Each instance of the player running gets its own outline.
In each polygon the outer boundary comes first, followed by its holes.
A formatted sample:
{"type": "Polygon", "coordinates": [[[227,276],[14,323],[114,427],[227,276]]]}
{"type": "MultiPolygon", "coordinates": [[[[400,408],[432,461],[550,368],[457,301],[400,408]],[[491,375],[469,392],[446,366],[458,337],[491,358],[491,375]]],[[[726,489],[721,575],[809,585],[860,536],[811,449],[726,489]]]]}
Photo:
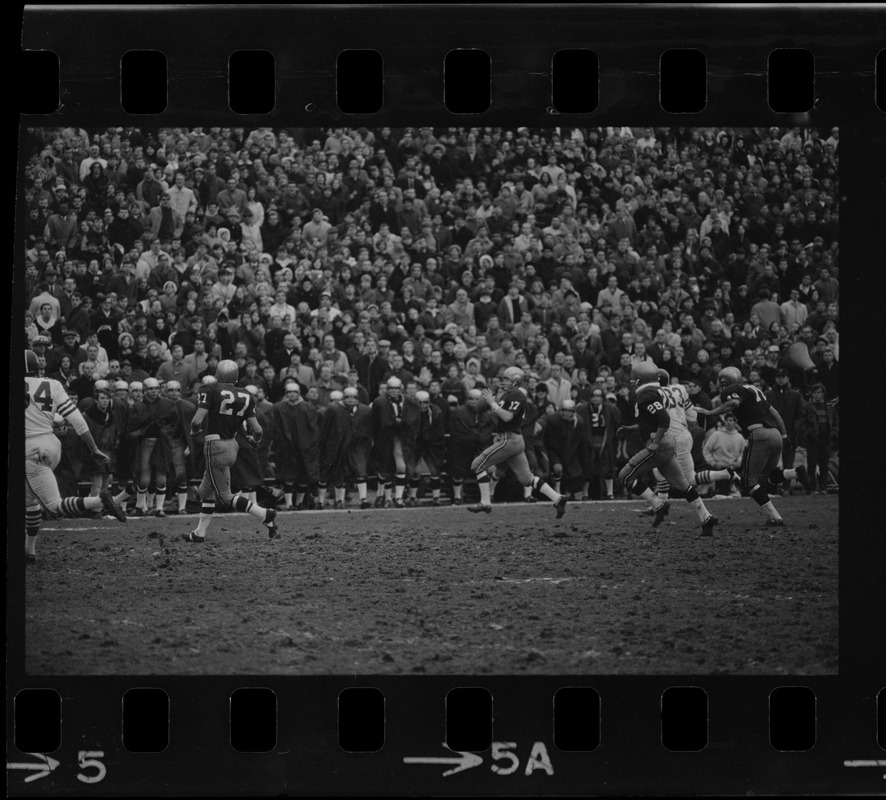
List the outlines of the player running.
{"type": "Polygon", "coordinates": [[[77,517],[86,516],[101,508],[121,522],[126,522],[126,516],[107,489],[102,490],[97,497],[61,497],[54,472],[61,458],[61,443],[53,433],[54,416],[59,415],[72,425],[97,462],[103,465],[109,463],[110,457],[99,449],[83,417],[58,380],[39,376],[40,367],[36,353],[31,350],[25,350],[25,466],[26,488],[25,493],[26,563],[36,562],[36,544],[43,513],[50,517],[77,517]]]}
{"type": "Polygon", "coordinates": [[[805,467],[801,466],[795,469],[783,469],[778,466],[782,457],[783,442],[788,435],[784,421],[778,411],[772,407],[758,387],[744,383],[744,377],[738,368],[728,367],[718,372],[718,381],[721,391],[722,403],[711,409],[695,408],[696,412],[704,416],[715,416],[731,411],[742,428],[747,434],[748,444],[744,454],[740,475],[742,486],[751,496],[767,515],[766,527],[781,527],[785,524],[768,495],[776,490],[774,484],[782,483],[785,479],[798,479],[804,486],[808,483],[805,467]]]}
{"type": "Polygon", "coordinates": [[[481,397],[488,403],[495,419],[496,429],[493,442],[474,459],[471,466],[476,475],[480,492],[480,502],[466,508],[474,513],[491,512],[491,499],[489,470],[499,464],[507,463],[523,487],[529,486],[550,499],[556,510],[556,519],[561,518],[565,512],[567,499],[542,479],[531,473],[526,455],[522,427],[527,400],[526,395],[520,390],[519,385],[523,378],[523,371],[517,367],[509,367],[504,372],[500,381],[500,391],[497,399],[488,388],[481,391],[481,397]]]}
{"type": "Polygon", "coordinates": [[[669,511],[669,502],[661,499],[645,484],[643,477],[657,467],[664,478],[668,481],[675,496],[684,497],[695,509],[702,523],[702,536],[711,536],[718,519],[707,510],[697,491],[687,479],[676,458],[676,445],[674,435],[670,432],[671,418],[667,411],[668,399],[659,385],[657,368],[649,362],[637,362],[632,368],[631,377],[637,384],[637,424],[619,427],[617,436],[623,437],[628,431],[638,429],[645,444],[628,462],[619,473],[619,479],[630,491],[651,502],[654,510],[653,527],[658,527],[669,511]]]}
{"type": "Polygon", "coordinates": [[[204,383],[199,392],[197,410],[191,422],[191,437],[202,435],[204,418],[209,420],[204,440],[205,471],[199,490],[202,502],[200,517],[196,531],[181,535],[184,540],[194,543],[203,543],[217,502],[256,517],[267,527],[269,538],[280,538],[279,528],[275,521],[278,512],[272,508],[263,508],[242,495],[233,496],[230,485],[230,469],[236,460],[239,448],[235,437],[244,420],[250,431],[247,435],[255,445],[261,440],[262,429],[256,418],[254,397],[245,389],[235,385],[238,378],[238,366],[233,360],[223,360],[216,366],[216,382],[204,383]]]}
{"type": "MultiPolygon", "coordinates": [[[[698,486],[721,480],[731,480],[734,476],[734,472],[728,469],[695,471],[692,455],[693,438],[688,425],[698,419],[694,409],[686,387],[681,384],[671,384],[669,374],[666,370],[658,368],[658,382],[667,402],[666,409],[671,419],[669,431],[674,436],[675,446],[675,457],[687,481],[693,486],[698,486]]],[[[657,468],[652,471],[656,481],[656,492],[663,501],[671,496],[669,483],[657,468]]],[[[641,512],[647,516],[654,516],[655,512],[651,507],[641,512]]]]}

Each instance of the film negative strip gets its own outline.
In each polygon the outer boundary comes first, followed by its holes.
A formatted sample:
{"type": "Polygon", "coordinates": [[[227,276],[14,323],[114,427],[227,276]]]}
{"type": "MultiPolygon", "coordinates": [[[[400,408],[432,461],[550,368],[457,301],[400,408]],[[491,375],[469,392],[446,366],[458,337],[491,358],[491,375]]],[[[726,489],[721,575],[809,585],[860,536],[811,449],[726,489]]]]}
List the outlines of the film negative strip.
{"type": "Polygon", "coordinates": [[[881,357],[886,163],[883,60],[886,14],[878,5],[780,5],[141,7],[29,6],[24,9],[12,308],[8,541],[7,784],[10,796],[621,794],[881,794],[886,783],[882,463],[881,357]],[[688,474],[665,452],[612,437],[640,411],[631,372],[648,360],[690,388],[696,443],[741,440],[738,480],[700,497],[701,466],[727,470],[704,450],[688,474]],[[335,431],[336,408],[368,415],[373,450],[335,431]],[[471,436],[435,439],[432,426],[461,407],[474,413],[471,436]],[[192,432],[172,382],[209,414],[209,441],[192,432]],[[747,385],[727,409],[713,368],[736,367],[747,385]],[[656,482],[634,484],[651,458],[670,476],[670,507],[656,482]],[[84,425],[116,462],[92,464],[78,437],[84,425]],[[529,391],[470,399],[469,389],[524,381],[529,391]],[[236,432],[257,407],[264,443],[236,432]],[[734,414],[749,443],[728,419],[709,426],[704,411],[734,414]],[[127,385],[95,391],[96,370],[127,385]],[[128,414],[108,438],[115,403],[128,414]],[[478,418],[491,420],[481,459],[478,418]],[[519,413],[545,421],[521,433],[519,413]],[[112,518],[130,492],[127,522],[112,518]],[[843,369],[843,414],[834,362],[843,369]]]}

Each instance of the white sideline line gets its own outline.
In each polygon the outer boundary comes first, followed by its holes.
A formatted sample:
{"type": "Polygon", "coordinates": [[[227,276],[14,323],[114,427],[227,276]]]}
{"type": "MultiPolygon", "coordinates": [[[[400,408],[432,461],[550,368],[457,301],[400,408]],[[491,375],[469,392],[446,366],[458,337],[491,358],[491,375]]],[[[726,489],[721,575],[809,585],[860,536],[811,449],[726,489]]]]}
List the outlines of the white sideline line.
{"type": "Polygon", "coordinates": [[[41,533],[45,531],[58,532],[68,532],[91,531],[109,531],[114,529],[108,526],[102,527],[79,527],[65,528],[43,527],[39,528],[41,533]]]}

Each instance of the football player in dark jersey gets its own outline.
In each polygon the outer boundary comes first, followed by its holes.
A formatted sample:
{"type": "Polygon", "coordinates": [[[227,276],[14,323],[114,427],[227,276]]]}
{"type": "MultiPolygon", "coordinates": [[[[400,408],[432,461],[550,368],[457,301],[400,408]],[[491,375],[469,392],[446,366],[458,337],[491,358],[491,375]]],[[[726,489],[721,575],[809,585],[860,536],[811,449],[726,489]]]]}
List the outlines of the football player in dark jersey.
{"type": "Polygon", "coordinates": [[[233,496],[230,485],[230,468],[237,458],[239,447],[235,437],[244,420],[249,429],[247,436],[256,444],[261,439],[262,429],[256,418],[254,397],[245,389],[235,385],[238,377],[238,365],[232,360],[223,360],[217,364],[215,382],[202,385],[198,397],[198,408],[191,422],[190,431],[192,437],[202,435],[204,419],[208,419],[204,441],[205,473],[199,488],[202,504],[197,529],[181,538],[193,543],[203,543],[217,502],[257,517],[267,527],[270,538],[279,538],[279,528],[275,521],[278,512],[272,508],[263,508],[242,495],[233,496]]]}
{"type": "Polygon", "coordinates": [[[557,492],[543,480],[531,473],[525,452],[525,445],[522,433],[522,426],[525,407],[528,401],[526,395],[518,388],[524,372],[517,367],[510,367],[505,370],[501,379],[501,391],[497,399],[489,389],[482,389],[481,396],[486,402],[495,418],[496,428],[493,443],[475,458],[471,466],[477,477],[481,502],[467,507],[472,513],[491,512],[491,499],[489,470],[498,464],[507,463],[523,486],[529,486],[550,499],[554,505],[558,520],[565,513],[566,497],[557,492]]]}
{"type": "Polygon", "coordinates": [[[768,496],[777,490],[775,486],[787,479],[797,478],[804,486],[808,483],[804,466],[793,469],[783,469],[779,467],[783,448],[783,441],[788,435],[784,421],[778,411],[772,407],[758,387],[744,383],[744,377],[738,368],[726,367],[718,373],[721,403],[712,409],[694,408],[700,416],[715,416],[731,411],[748,438],[740,473],[740,479],[743,487],[767,515],[766,527],[784,527],[784,521],[768,496]]]}
{"type": "Polygon", "coordinates": [[[657,468],[670,485],[675,495],[682,496],[694,507],[702,524],[702,536],[711,536],[718,519],[708,511],[698,493],[686,478],[676,458],[676,445],[673,434],[669,431],[671,420],[667,410],[667,401],[658,382],[658,370],[652,362],[637,362],[632,366],[631,377],[637,384],[637,424],[618,428],[617,435],[622,437],[629,431],[638,429],[645,446],[633,456],[619,473],[619,479],[629,490],[650,501],[654,510],[652,527],[658,527],[669,512],[669,503],[658,497],[644,478],[657,468]]]}

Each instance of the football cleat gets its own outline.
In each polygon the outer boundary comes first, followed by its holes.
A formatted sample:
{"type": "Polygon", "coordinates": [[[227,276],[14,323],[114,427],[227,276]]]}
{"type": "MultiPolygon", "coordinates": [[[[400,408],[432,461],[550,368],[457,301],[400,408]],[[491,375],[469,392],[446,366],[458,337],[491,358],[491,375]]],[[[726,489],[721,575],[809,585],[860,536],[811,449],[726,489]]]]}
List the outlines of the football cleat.
{"type": "Polygon", "coordinates": [[[670,507],[670,503],[666,501],[655,510],[652,525],[653,528],[658,527],[669,513],[670,507]]]}
{"type": "Polygon", "coordinates": [[[383,495],[376,496],[375,504],[375,508],[385,508],[385,499],[383,495]]]}
{"type": "Polygon", "coordinates": [[[651,506],[648,507],[637,512],[644,516],[655,516],[655,509],[651,506]]]}
{"type": "Polygon", "coordinates": [[[808,476],[808,473],[805,465],[798,466],[796,469],[797,478],[805,490],[809,491],[810,487],[808,476]]]}
{"type": "Polygon", "coordinates": [[[464,503],[463,502],[462,498],[453,498],[453,502],[452,500],[453,505],[461,505],[464,503]]]}
{"type": "Polygon", "coordinates": [[[467,510],[473,513],[491,513],[492,508],[491,505],[488,505],[481,503],[471,505],[467,506],[467,510]]]}
{"type": "Polygon", "coordinates": [[[273,534],[278,529],[275,521],[278,514],[277,510],[273,508],[267,509],[266,518],[263,524],[268,527],[269,537],[272,538],[279,538],[273,534]]]}
{"type": "Polygon", "coordinates": [[[538,502],[538,498],[531,494],[528,497],[524,498],[524,502],[531,503],[536,503],[538,502]]]}
{"type": "Polygon", "coordinates": [[[786,522],[781,518],[774,518],[768,517],[765,523],[765,527],[784,527],[786,522]]]}
{"type": "Polygon", "coordinates": [[[417,505],[417,501],[416,498],[411,497],[407,497],[405,500],[405,505],[409,507],[413,507],[417,505]]]}
{"type": "Polygon", "coordinates": [[[155,510],[154,515],[157,517],[165,518],[167,515],[164,509],[160,508],[155,510]]]}
{"type": "Polygon", "coordinates": [[[26,553],[25,554],[25,564],[33,564],[37,562],[36,554],[26,553]]]}
{"type": "Polygon", "coordinates": [[[100,491],[100,498],[102,501],[103,508],[112,516],[120,522],[126,522],[127,518],[124,512],[116,502],[112,494],[107,490],[100,491]]]}
{"type": "Polygon", "coordinates": [[[702,524],[702,530],[701,537],[709,537],[713,536],[713,527],[718,524],[719,521],[717,517],[712,514],[710,514],[702,524]]]}
{"type": "Polygon", "coordinates": [[[405,508],[405,504],[403,500],[401,499],[394,499],[392,505],[392,507],[397,508],[405,508]]]}
{"type": "Polygon", "coordinates": [[[344,505],[342,501],[338,500],[337,499],[334,503],[333,508],[335,510],[342,510],[344,509],[344,505]]]}
{"type": "Polygon", "coordinates": [[[566,495],[561,495],[560,499],[554,504],[556,511],[556,518],[558,519],[562,518],[566,511],[567,499],[566,495]]]}
{"type": "Polygon", "coordinates": [[[182,540],[191,543],[197,544],[201,544],[205,543],[205,536],[199,536],[194,532],[190,532],[181,536],[182,540]]]}
{"type": "Polygon", "coordinates": [[[363,510],[368,509],[372,507],[372,502],[366,498],[361,501],[359,506],[361,510],[363,510]]]}

